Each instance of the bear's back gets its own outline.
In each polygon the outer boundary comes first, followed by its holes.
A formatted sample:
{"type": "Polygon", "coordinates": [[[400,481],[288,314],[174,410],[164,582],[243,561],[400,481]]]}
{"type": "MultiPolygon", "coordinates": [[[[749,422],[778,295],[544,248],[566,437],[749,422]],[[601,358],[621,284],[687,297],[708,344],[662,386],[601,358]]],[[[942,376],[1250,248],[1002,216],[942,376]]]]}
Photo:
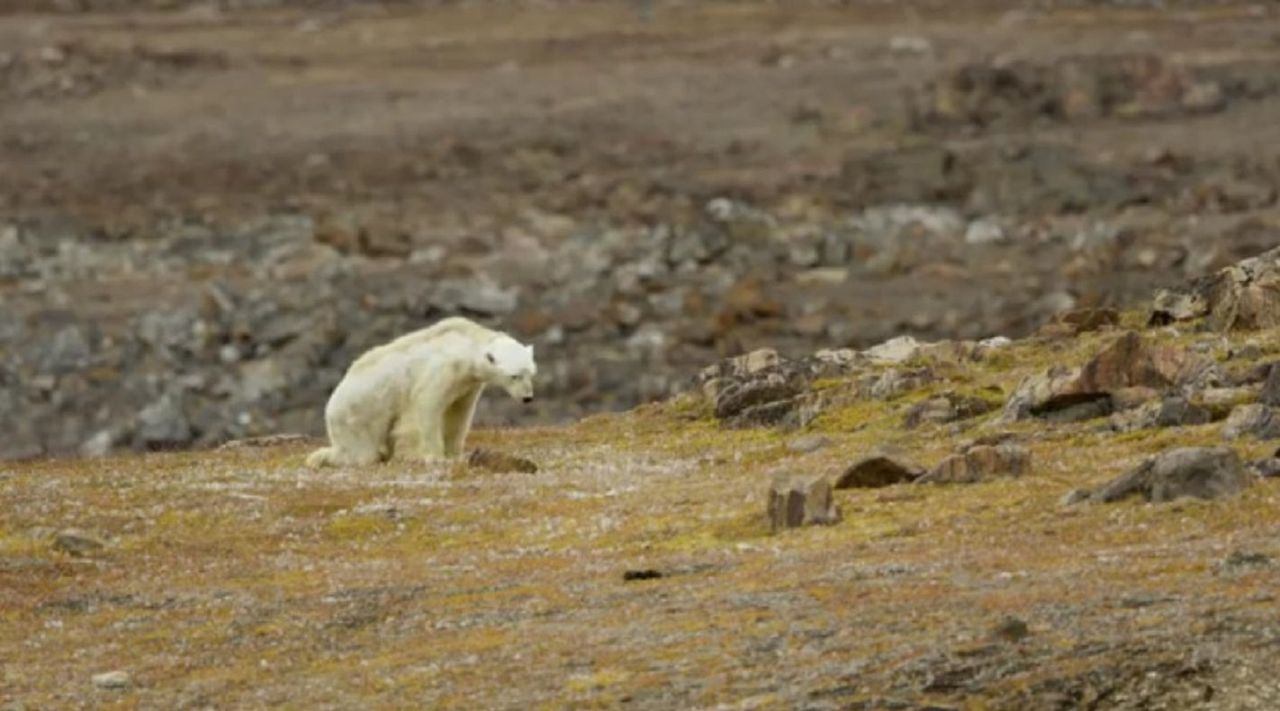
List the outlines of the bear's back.
{"type": "Polygon", "coordinates": [[[451,317],[442,320],[426,328],[403,335],[390,342],[373,348],[361,355],[351,366],[348,372],[353,373],[375,368],[388,357],[407,353],[428,342],[454,337],[476,344],[486,344],[501,334],[463,317],[451,317]]]}

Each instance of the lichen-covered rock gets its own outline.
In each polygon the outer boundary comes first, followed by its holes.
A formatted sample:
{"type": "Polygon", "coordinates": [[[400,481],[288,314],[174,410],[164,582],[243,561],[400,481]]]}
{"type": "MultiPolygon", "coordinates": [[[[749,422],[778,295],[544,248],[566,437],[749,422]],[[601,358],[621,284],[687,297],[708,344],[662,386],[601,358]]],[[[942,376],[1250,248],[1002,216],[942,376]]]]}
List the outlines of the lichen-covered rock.
{"type": "Polygon", "coordinates": [[[916,404],[909,409],[904,419],[904,428],[913,429],[925,423],[944,424],[969,419],[983,415],[995,409],[998,405],[985,399],[951,391],[916,404]]]}
{"type": "Polygon", "coordinates": [[[831,482],[824,476],[814,476],[780,473],[774,477],[770,488],[767,513],[773,531],[812,525],[829,525],[839,522],[841,518],[840,511],[833,501],[831,482]]]}
{"type": "Polygon", "coordinates": [[[1114,394],[1134,388],[1164,391],[1188,381],[1201,380],[1204,370],[1209,367],[1209,362],[1170,345],[1153,343],[1131,330],[1107,346],[1080,369],[1056,367],[1042,375],[1029,377],[1021,383],[1006,403],[1002,417],[1006,422],[1038,417],[1059,420],[1081,420],[1110,414],[1115,406],[1114,394]]]}
{"type": "Polygon", "coordinates": [[[1146,403],[1140,407],[1115,413],[1111,417],[1109,425],[1113,431],[1127,432],[1150,428],[1191,426],[1206,424],[1214,420],[1213,414],[1209,409],[1191,402],[1181,396],[1173,396],[1146,403]]]}
{"type": "Polygon", "coordinates": [[[1273,439],[1280,438],[1280,416],[1275,409],[1266,405],[1256,403],[1239,406],[1232,411],[1223,427],[1223,438],[1230,440],[1238,439],[1245,436],[1250,436],[1260,439],[1273,439]]]}
{"type": "Polygon", "coordinates": [[[1160,324],[1193,319],[1207,316],[1211,327],[1219,331],[1264,329],[1280,326],[1280,246],[1258,256],[1224,268],[1211,276],[1195,280],[1182,289],[1157,291],[1152,311],[1151,323],[1160,324]]]}
{"type": "Polygon", "coordinates": [[[862,458],[849,465],[834,481],[834,489],[861,488],[876,488],[914,481],[924,473],[924,469],[914,464],[884,454],[874,454],[862,458]]]}
{"type": "Polygon", "coordinates": [[[1024,446],[1013,442],[993,445],[981,444],[972,446],[960,453],[949,457],[941,462],[917,480],[921,483],[974,483],[997,477],[1019,477],[1030,471],[1031,465],[1031,452],[1024,446]]]}
{"type": "Polygon", "coordinates": [[[1251,484],[1252,476],[1244,467],[1238,454],[1233,449],[1190,447],[1170,450],[1146,460],[1136,468],[1112,481],[1091,494],[1089,500],[1095,502],[1112,502],[1140,494],[1149,502],[1167,502],[1183,497],[1214,499],[1239,493],[1251,484]]]}

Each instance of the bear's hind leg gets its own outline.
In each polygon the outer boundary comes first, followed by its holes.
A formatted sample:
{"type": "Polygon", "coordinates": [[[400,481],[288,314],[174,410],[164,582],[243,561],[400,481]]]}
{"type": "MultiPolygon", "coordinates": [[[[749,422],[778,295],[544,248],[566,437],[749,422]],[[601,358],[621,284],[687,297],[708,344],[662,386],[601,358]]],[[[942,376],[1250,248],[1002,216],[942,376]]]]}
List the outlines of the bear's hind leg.
{"type": "Polygon", "coordinates": [[[331,453],[326,457],[327,462],[337,465],[359,466],[373,464],[382,460],[390,425],[389,418],[380,418],[371,422],[359,422],[349,416],[338,416],[329,419],[328,426],[331,453]]]}

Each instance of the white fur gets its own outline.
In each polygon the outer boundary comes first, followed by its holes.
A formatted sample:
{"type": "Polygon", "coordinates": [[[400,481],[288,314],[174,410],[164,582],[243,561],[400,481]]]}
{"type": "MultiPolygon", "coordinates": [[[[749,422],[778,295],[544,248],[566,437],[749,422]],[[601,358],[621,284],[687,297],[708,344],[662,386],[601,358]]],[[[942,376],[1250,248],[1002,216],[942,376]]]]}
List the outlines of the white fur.
{"type": "Polygon", "coordinates": [[[536,372],[533,349],[500,332],[491,330],[464,318],[450,318],[367,351],[353,363],[332,394],[324,410],[330,446],[314,451],[307,459],[308,466],[369,464],[395,457],[432,461],[461,455],[479,397],[486,385],[500,386],[514,398],[528,402],[533,396],[532,380],[536,372]]]}

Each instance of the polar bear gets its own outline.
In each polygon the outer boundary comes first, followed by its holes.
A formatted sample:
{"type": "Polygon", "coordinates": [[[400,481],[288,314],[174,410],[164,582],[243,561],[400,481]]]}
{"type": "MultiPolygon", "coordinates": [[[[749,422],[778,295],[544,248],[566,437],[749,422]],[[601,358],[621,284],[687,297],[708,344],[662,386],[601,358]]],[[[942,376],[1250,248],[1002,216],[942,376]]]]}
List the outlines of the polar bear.
{"type": "Polygon", "coordinates": [[[500,386],[514,398],[526,403],[533,401],[533,378],[536,372],[533,350],[510,336],[456,316],[367,351],[353,363],[328,400],[324,413],[330,445],[313,452],[306,460],[308,466],[369,464],[397,457],[431,461],[456,457],[462,453],[479,397],[486,385],[500,386]]]}

